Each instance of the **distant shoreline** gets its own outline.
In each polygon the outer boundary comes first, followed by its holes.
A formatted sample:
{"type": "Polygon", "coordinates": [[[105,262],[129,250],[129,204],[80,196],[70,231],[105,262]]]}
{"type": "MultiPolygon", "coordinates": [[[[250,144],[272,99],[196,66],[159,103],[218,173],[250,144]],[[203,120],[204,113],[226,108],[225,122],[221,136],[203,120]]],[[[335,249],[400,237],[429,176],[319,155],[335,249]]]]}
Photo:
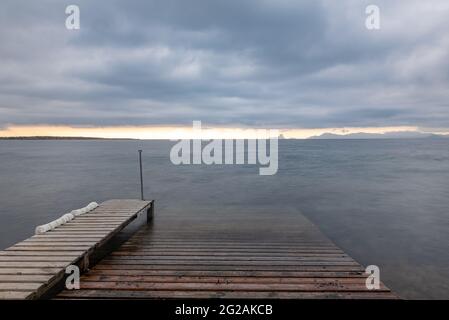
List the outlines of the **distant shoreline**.
{"type": "MultiPolygon", "coordinates": [[[[112,138],[90,137],[64,137],[42,136],[37,136],[23,137],[20,136],[16,137],[0,137],[0,141],[144,141],[148,140],[161,141],[170,141],[170,139],[147,139],[125,138],[112,138]]],[[[309,140],[315,141],[319,140],[324,141],[342,141],[340,140],[353,141],[392,140],[426,140],[430,139],[435,140],[445,140],[449,138],[445,136],[441,136],[433,135],[435,136],[417,137],[353,137],[349,136],[347,137],[343,136],[333,137],[322,137],[316,136],[308,138],[280,138],[280,140],[300,140],[304,141],[309,140]]]]}

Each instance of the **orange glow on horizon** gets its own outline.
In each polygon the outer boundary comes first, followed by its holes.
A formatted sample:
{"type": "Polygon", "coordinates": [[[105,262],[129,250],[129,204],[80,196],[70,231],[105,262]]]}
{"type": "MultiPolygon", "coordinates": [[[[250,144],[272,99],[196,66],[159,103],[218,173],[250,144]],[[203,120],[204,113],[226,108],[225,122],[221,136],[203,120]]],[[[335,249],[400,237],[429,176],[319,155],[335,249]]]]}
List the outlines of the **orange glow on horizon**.
{"type": "MultiPolygon", "coordinates": [[[[214,127],[203,125],[200,137],[190,126],[116,126],[94,127],[83,127],[40,125],[10,125],[0,130],[0,137],[24,137],[41,136],[64,137],[76,137],[140,139],[188,139],[195,138],[212,139],[216,138],[229,139],[243,139],[254,138],[257,130],[261,131],[270,129],[271,128],[259,129],[232,127],[214,127]]],[[[394,127],[359,127],[337,128],[318,128],[314,129],[292,128],[283,129],[277,128],[278,132],[286,138],[303,139],[327,133],[341,134],[339,135],[354,133],[382,133],[400,131],[419,131],[418,127],[406,126],[398,126],[394,127]]]]}

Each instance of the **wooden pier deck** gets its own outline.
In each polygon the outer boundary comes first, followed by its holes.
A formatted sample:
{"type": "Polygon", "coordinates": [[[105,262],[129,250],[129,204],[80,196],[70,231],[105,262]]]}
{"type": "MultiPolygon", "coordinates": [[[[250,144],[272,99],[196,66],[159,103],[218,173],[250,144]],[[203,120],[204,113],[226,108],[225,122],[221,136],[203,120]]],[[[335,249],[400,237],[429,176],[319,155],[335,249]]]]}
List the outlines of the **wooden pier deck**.
{"type": "Polygon", "coordinates": [[[304,298],[387,299],[395,299],[395,295],[382,283],[379,290],[368,290],[365,285],[366,275],[363,267],[331,242],[316,227],[300,214],[280,217],[275,214],[249,216],[244,214],[227,216],[212,213],[208,215],[155,215],[152,223],[144,226],[117,250],[113,252],[81,277],[81,290],[64,290],[56,296],[61,299],[148,299],[171,298],[271,298],[300,299],[304,298]]]}
{"type": "Polygon", "coordinates": [[[100,248],[141,213],[151,209],[151,202],[136,200],[108,200],[90,212],[79,216],[67,223],[41,235],[35,235],[0,252],[0,299],[35,299],[43,297],[64,280],[66,267],[70,265],[78,265],[82,270],[89,268],[89,258],[100,248]]]}

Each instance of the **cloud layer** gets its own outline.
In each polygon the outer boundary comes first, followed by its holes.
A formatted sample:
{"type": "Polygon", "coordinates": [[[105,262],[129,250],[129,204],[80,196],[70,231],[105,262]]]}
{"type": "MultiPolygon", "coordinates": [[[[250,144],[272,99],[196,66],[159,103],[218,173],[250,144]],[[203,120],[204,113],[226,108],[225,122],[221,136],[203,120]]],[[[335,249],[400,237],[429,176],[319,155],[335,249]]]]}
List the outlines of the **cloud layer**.
{"type": "Polygon", "coordinates": [[[449,29],[447,25],[449,3],[443,0],[395,2],[387,1],[374,1],[381,8],[381,30],[371,32],[365,28],[365,7],[373,1],[321,1],[259,0],[219,1],[204,0],[126,1],[77,1],[81,11],[81,30],[72,32],[65,28],[65,7],[70,4],[59,1],[37,1],[7,0],[0,3],[0,126],[11,124],[114,125],[184,125],[198,119],[210,125],[298,128],[386,126],[415,126],[429,128],[449,128],[449,29]]]}

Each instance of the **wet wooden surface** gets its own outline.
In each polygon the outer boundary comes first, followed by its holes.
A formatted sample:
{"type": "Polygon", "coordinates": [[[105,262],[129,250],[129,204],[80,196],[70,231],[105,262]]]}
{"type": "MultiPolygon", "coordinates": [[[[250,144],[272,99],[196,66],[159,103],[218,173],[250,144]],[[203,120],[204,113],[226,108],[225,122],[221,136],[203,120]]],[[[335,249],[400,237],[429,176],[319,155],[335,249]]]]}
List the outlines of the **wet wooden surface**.
{"type": "Polygon", "coordinates": [[[280,217],[275,214],[265,214],[260,216],[207,214],[203,215],[156,215],[152,224],[144,226],[119,248],[104,259],[81,278],[81,290],[62,291],[57,297],[63,299],[200,298],[324,298],[391,299],[396,297],[383,283],[379,290],[368,290],[365,283],[367,275],[363,267],[325,237],[316,227],[300,214],[280,217]]]}
{"type": "Polygon", "coordinates": [[[0,252],[0,299],[35,299],[42,296],[55,285],[63,279],[65,274],[65,269],[68,265],[75,264],[83,268],[87,267],[89,256],[132,221],[140,213],[146,210],[151,203],[147,201],[133,200],[110,200],[103,203],[94,210],[78,217],[67,223],[53,230],[41,235],[35,235],[0,252]]]}

